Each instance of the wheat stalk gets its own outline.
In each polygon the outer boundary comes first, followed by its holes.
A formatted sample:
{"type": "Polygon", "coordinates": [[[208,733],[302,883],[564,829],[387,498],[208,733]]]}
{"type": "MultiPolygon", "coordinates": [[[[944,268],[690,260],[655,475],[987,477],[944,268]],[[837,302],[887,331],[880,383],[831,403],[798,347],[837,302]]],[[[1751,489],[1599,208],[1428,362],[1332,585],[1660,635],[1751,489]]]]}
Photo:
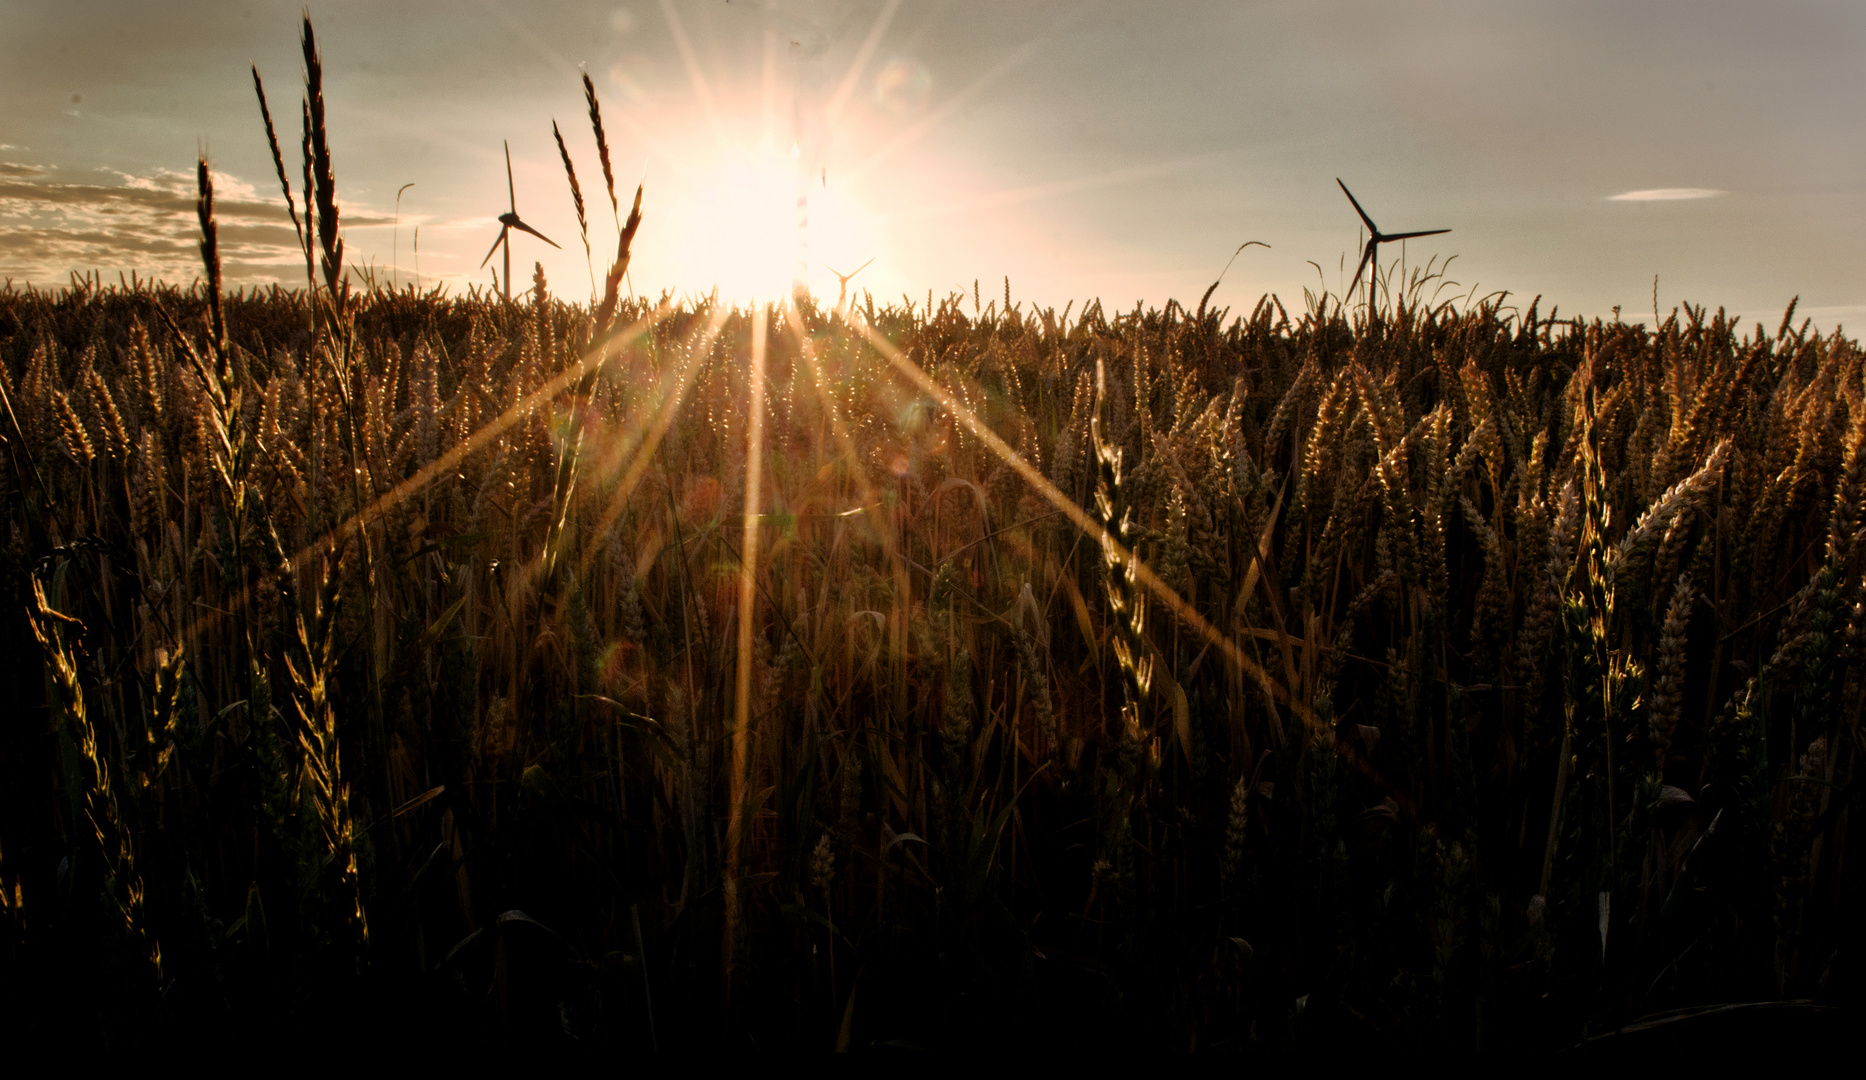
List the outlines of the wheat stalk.
{"type": "MultiPolygon", "coordinates": [[[[586,251],[586,268],[590,274],[592,298],[595,292],[593,268],[590,264],[591,256],[585,205],[579,182],[570,156],[557,123],[554,119],[552,123],[553,134],[566,174],[572,196],[581,239],[586,251]]],[[[590,92],[593,101],[593,87],[590,92]]]]}
{"type": "MultiPolygon", "coordinates": [[[[311,241],[299,216],[284,163],[276,132],[270,113],[261,77],[256,64],[252,64],[251,69],[255,91],[262,113],[262,118],[275,168],[300,247],[305,253],[308,287],[314,287],[315,279],[311,241]]],[[[308,200],[311,192],[308,186],[305,193],[308,200]]]]}
{"type": "Polygon", "coordinates": [[[307,12],[302,23],[301,44],[305,67],[306,148],[307,192],[315,192],[317,240],[322,250],[322,266],[327,292],[334,314],[343,312],[348,285],[343,282],[343,242],[339,234],[339,212],[326,125],[322,65],[311,21],[307,12]]]}
{"type": "Polygon", "coordinates": [[[55,706],[83,762],[82,793],[89,836],[105,867],[104,894],[126,932],[135,940],[149,964],[155,985],[162,983],[162,961],[160,945],[149,930],[144,909],[145,889],[137,868],[133,833],[124,819],[111,775],[109,758],[99,746],[97,727],[91,716],[81,682],[72,637],[83,638],[84,624],[52,607],[42,581],[36,574],[32,579],[33,606],[28,613],[28,623],[45,656],[50,673],[55,706]]]}
{"type": "Polygon", "coordinates": [[[1096,371],[1096,404],[1090,420],[1090,437],[1096,458],[1097,483],[1093,502],[1103,557],[1103,584],[1111,615],[1112,645],[1123,676],[1123,729],[1129,743],[1137,746],[1144,739],[1143,712],[1151,685],[1152,657],[1145,643],[1146,596],[1135,588],[1135,568],[1139,562],[1132,511],[1123,498],[1123,449],[1110,443],[1103,434],[1103,417],[1107,408],[1106,369],[1098,360],[1096,371]]]}
{"type": "Polygon", "coordinates": [[[601,115],[600,107],[592,79],[585,71],[582,77],[588,111],[597,147],[607,192],[612,204],[612,213],[620,229],[619,209],[609,148],[601,115]]]}

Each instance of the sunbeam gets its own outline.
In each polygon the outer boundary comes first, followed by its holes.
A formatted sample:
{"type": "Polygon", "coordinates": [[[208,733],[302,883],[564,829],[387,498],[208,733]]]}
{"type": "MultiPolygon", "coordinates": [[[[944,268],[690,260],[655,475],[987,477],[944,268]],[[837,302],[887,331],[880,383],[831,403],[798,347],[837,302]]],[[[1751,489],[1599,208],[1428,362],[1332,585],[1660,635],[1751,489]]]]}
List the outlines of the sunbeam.
{"type": "Polygon", "coordinates": [[[730,152],[732,145],[709,83],[705,76],[682,22],[671,0],[660,0],[660,7],[667,22],[688,75],[690,83],[699,102],[721,150],[730,152]]]}
{"type": "Polygon", "coordinates": [[[534,53],[562,75],[575,76],[579,69],[562,55],[550,47],[527,26],[491,0],[479,0],[479,6],[489,15],[498,21],[512,37],[521,42],[534,53]]]}
{"type": "Polygon", "coordinates": [[[864,179],[890,157],[917,142],[954,115],[972,100],[1031,57],[1041,45],[1067,28],[1081,17],[1082,12],[1073,10],[1058,19],[1049,31],[1019,46],[926,116],[897,134],[852,169],[851,177],[855,182],[864,179]]]}
{"type": "Polygon", "coordinates": [[[887,0],[856,53],[824,112],[824,124],[826,135],[833,135],[843,110],[852,96],[864,70],[872,58],[882,38],[903,0],[887,0]]]}
{"type": "MultiPolygon", "coordinates": [[[[813,390],[829,418],[832,435],[849,466],[851,477],[857,482],[861,507],[877,512],[874,486],[842,414],[839,400],[831,388],[826,385],[811,337],[794,307],[786,307],[787,323],[798,343],[800,353],[810,373],[813,390]]],[[[892,552],[892,533],[881,528],[877,519],[877,532],[884,536],[884,542],[892,552]]]]}
{"type": "Polygon", "coordinates": [[[1315,721],[1311,708],[1293,697],[1274,677],[1241,651],[1229,637],[1221,633],[1131,551],[1107,534],[1105,529],[1018,454],[968,408],[864,320],[857,319],[850,324],[899,371],[924,392],[935,398],[1044,498],[1070,519],[1084,534],[1108,547],[1122,562],[1132,568],[1135,579],[1257,683],[1266,694],[1287,705],[1308,723],[1315,721]]]}
{"type": "MultiPolygon", "coordinates": [[[[452,445],[435,459],[292,555],[287,567],[299,567],[332,553],[346,536],[382,519],[389,510],[406,502],[441,475],[457,469],[461,462],[512,428],[517,422],[554,399],[592,367],[612,354],[630,346],[668,315],[672,309],[665,303],[620,332],[587,349],[578,360],[461,441],[452,445]]],[[[221,619],[240,611],[250,602],[254,585],[249,585],[230,599],[227,610],[205,612],[184,628],[184,636],[194,636],[221,619]]]]}
{"type": "Polygon", "coordinates": [[[757,559],[761,525],[759,515],[763,481],[762,473],[764,394],[767,324],[767,309],[762,304],[752,311],[751,362],[748,374],[749,420],[737,616],[737,648],[734,711],[731,748],[730,797],[726,835],[727,868],[724,880],[725,912],[723,944],[725,982],[730,987],[738,906],[738,878],[743,829],[750,704],[757,559]]]}
{"type": "MultiPolygon", "coordinates": [[[[732,311],[725,304],[715,304],[706,326],[686,344],[684,360],[674,373],[664,377],[662,391],[649,417],[637,425],[635,431],[623,436],[605,460],[605,466],[612,464],[632,447],[634,452],[622,477],[615,487],[593,534],[604,536],[623,512],[658,450],[662,440],[685,400],[698,372],[708,358],[721,330],[732,311]]],[[[586,573],[597,549],[584,550],[578,566],[579,576],[586,573]]]]}

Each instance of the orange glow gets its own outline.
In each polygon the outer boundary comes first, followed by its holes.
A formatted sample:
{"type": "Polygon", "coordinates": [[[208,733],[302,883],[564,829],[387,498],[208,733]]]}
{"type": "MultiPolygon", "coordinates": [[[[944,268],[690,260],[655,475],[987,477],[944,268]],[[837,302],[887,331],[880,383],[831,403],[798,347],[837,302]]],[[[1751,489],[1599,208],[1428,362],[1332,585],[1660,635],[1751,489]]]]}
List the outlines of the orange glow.
{"type": "Polygon", "coordinates": [[[782,299],[790,294],[801,270],[807,285],[817,295],[835,296],[835,280],[824,264],[848,270],[875,254],[880,241],[880,220],[846,192],[808,175],[795,150],[788,154],[766,149],[743,153],[723,153],[668,210],[670,234],[683,238],[677,248],[667,252],[674,281],[717,283],[722,300],[741,303],[782,299]]]}

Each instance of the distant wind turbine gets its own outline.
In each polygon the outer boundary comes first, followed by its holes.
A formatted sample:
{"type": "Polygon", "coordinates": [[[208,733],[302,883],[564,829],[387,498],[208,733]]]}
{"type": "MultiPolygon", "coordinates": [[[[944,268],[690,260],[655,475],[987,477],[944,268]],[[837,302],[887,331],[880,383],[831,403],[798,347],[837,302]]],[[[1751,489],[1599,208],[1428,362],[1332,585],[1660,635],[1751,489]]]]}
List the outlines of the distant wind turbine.
{"type": "MultiPolygon", "coordinates": [[[[1448,233],[1451,229],[1440,229],[1393,234],[1382,234],[1375,225],[1343,182],[1337,177],[1338,183],[1369,230],[1370,235],[1361,260],[1357,267],[1355,282],[1350,286],[1349,293],[1359,284],[1362,271],[1374,260],[1380,243],[1448,233]]],[[[1371,312],[1373,277],[1369,277],[1368,296],[1371,312]]],[[[1378,268],[1375,262],[1376,275],[1378,268]]]]}
{"type": "Polygon", "coordinates": [[[838,278],[839,286],[837,309],[843,308],[848,282],[876,260],[872,257],[854,271],[844,274],[825,264],[825,268],[838,278]]]}
{"type": "Polygon", "coordinates": [[[505,299],[509,303],[511,296],[511,252],[509,240],[509,232],[515,228],[538,238],[553,247],[561,249],[556,243],[522,221],[516,213],[515,196],[508,141],[505,145],[505,154],[508,176],[508,191],[510,210],[497,218],[502,226],[499,236],[480,265],[483,269],[494,254],[504,247],[504,277],[502,281],[505,299]]]}

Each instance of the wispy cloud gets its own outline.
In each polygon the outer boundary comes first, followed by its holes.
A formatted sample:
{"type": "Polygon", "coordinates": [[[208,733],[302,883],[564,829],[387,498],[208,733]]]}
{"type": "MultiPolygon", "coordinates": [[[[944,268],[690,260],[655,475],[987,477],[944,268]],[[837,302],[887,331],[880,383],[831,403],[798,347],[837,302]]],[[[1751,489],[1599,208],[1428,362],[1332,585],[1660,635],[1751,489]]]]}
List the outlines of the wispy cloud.
{"type": "MultiPolygon", "coordinates": [[[[196,279],[201,271],[194,174],[164,169],[141,175],[103,171],[99,182],[71,182],[45,166],[5,161],[0,164],[0,261],[15,284],[59,285],[77,268],[136,272],[180,284],[196,279]]],[[[233,285],[294,281],[302,271],[303,256],[290,222],[278,200],[265,198],[248,181],[215,172],[216,214],[224,277],[233,285]]],[[[345,210],[345,226],[366,226],[388,222],[385,217],[345,210]]]]}
{"type": "Polygon", "coordinates": [[[1710,198],[1726,194],[1723,190],[1702,188],[1660,188],[1635,190],[1609,196],[1607,201],[1666,201],[1689,200],[1710,198]]]}

